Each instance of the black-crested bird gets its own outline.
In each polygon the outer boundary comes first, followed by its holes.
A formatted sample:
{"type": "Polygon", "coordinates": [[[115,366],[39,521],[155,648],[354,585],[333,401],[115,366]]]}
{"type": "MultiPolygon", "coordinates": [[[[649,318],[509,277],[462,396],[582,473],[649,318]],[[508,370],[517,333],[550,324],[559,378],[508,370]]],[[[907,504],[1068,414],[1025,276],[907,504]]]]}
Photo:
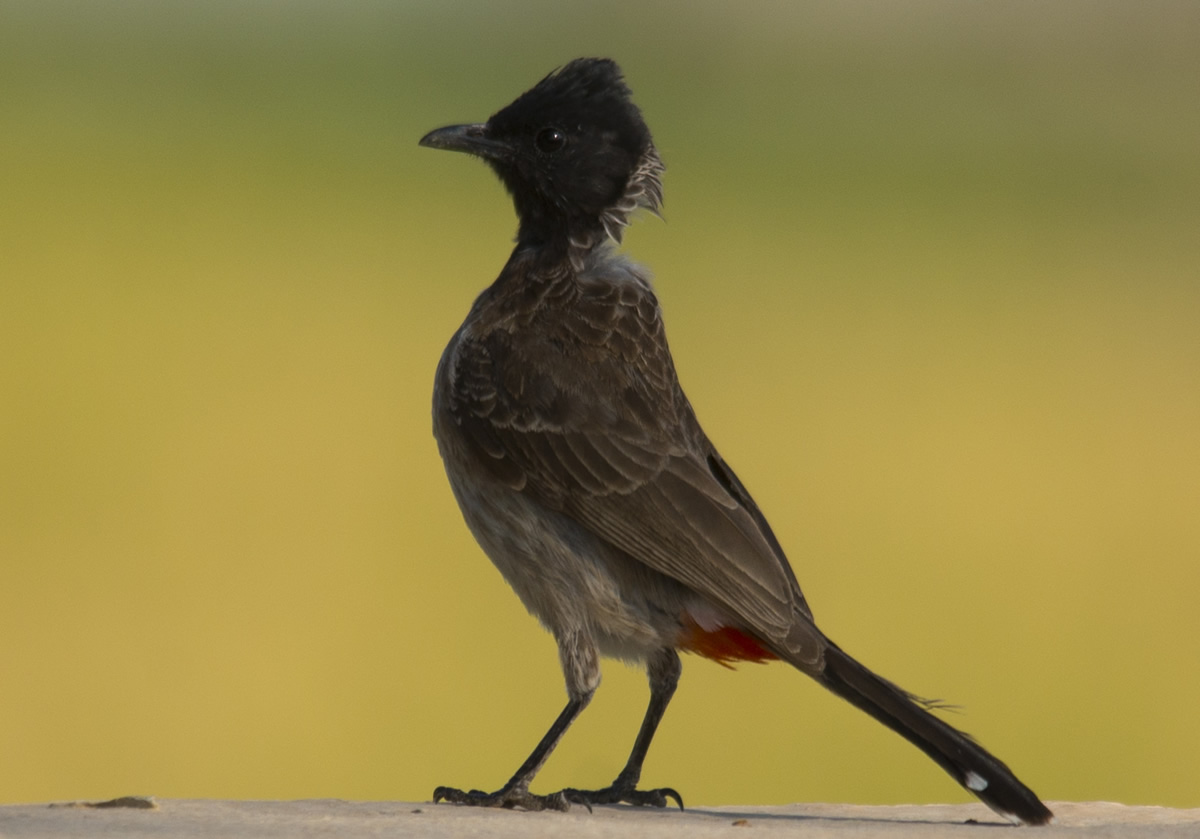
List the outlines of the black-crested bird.
{"type": "Polygon", "coordinates": [[[481,294],[445,350],[437,369],[433,405],[434,432],[456,500],[478,542],[523,602],[556,639],[569,698],[566,706],[517,773],[496,793],[437,787],[433,799],[473,805],[541,809],[620,802],[661,806],[681,796],[671,788],[643,790],[637,786],[648,747],[679,680],[681,649],[723,662],[782,659],[908,739],[997,812],[1016,822],[1044,824],[1053,814],[998,758],[930,712],[928,704],[875,674],[844,652],[818,629],[785,554],[758,506],[703,431],[677,379],[658,304],[646,272],[619,253],[617,246],[634,210],[658,210],[663,167],[645,123],[614,61],[580,58],[552,73],[484,123],[441,128],[420,139],[423,146],[467,152],[488,162],[510,192],[520,222],[515,249],[496,281],[481,294]],[[627,763],[611,785],[599,790],[566,789],[546,796],[530,792],[529,783],[599,685],[601,654],[646,665],[651,700],[627,763]]]}

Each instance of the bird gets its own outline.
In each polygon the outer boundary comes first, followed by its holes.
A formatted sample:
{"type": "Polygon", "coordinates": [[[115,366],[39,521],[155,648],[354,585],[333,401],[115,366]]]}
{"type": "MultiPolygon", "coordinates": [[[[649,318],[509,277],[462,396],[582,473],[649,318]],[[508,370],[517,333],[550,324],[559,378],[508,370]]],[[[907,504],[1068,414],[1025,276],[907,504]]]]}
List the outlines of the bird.
{"type": "Polygon", "coordinates": [[[999,758],[931,712],[935,707],[861,665],[820,630],[782,547],[752,495],[704,432],[679,382],[650,275],[620,249],[623,231],[640,210],[660,213],[664,164],[619,66],[609,58],[579,58],[559,67],[483,123],[449,125],[422,136],[419,146],[466,153],[487,162],[511,196],[518,221],[515,247],[496,279],[480,293],[439,359],[433,394],[433,431],[451,488],[471,533],[522,602],[555,638],[568,702],[512,778],[495,792],[438,786],[433,801],[539,811],[608,804],[684,807],[674,788],[641,789],[638,785],[649,746],[680,679],[682,651],[724,663],[784,661],[904,737],[996,812],[1017,824],[1049,823],[1053,813],[999,758]],[[650,700],[625,766],[607,788],[534,794],[529,784],[600,685],[600,657],[616,658],[646,668],[650,700]]]}

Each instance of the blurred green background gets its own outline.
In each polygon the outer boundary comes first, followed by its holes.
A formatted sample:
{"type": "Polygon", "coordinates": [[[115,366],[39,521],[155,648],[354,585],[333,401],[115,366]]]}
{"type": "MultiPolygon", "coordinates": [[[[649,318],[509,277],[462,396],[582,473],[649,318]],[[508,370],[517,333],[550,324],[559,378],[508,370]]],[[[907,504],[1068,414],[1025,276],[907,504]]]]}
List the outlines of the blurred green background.
{"type": "MultiPolygon", "coordinates": [[[[504,191],[481,163],[416,147],[429,128],[485,118],[556,66],[580,54],[620,60],[667,163],[665,223],[646,217],[628,233],[627,250],[654,269],[681,377],[708,431],[767,512],[827,633],[910,690],[962,705],[951,721],[977,735],[1045,797],[1200,806],[1200,224],[1200,7],[1194,3],[772,3],[96,2],[20,1],[0,5],[0,801],[56,800],[138,793],[185,797],[427,799],[436,784],[497,788],[530,750],[565,701],[554,647],[475,546],[453,504],[429,430],[432,372],[445,341],[508,255],[515,223],[504,191]]],[[[690,805],[809,800],[889,802],[968,799],[915,749],[786,667],[746,665],[734,672],[688,657],[680,690],[647,762],[645,782],[678,787],[690,805]]],[[[604,687],[534,787],[604,785],[623,763],[645,705],[644,676],[609,662],[604,687]]]]}

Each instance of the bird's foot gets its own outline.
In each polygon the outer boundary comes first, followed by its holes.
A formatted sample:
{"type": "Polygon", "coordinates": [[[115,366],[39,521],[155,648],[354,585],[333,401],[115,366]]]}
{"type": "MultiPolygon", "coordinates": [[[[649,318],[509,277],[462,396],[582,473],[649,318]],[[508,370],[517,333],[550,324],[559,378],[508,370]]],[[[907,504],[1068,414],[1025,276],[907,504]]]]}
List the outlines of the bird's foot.
{"type": "Polygon", "coordinates": [[[495,807],[508,809],[519,808],[531,811],[554,810],[564,812],[570,809],[571,803],[562,791],[544,796],[531,793],[523,786],[507,787],[489,794],[479,790],[464,791],[453,787],[439,786],[434,790],[433,797],[434,804],[443,801],[450,803],[482,807],[495,807]]]}
{"type": "Polygon", "coordinates": [[[671,799],[682,811],[684,807],[680,794],[672,788],[661,788],[645,790],[637,789],[634,783],[625,783],[619,779],[610,786],[599,790],[581,790],[570,788],[562,790],[559,794],[565,797],[571,803],[584,805],[591,809],[591,805],[624,803],[638,806],[648,806],[664,808],[671,799]]]}

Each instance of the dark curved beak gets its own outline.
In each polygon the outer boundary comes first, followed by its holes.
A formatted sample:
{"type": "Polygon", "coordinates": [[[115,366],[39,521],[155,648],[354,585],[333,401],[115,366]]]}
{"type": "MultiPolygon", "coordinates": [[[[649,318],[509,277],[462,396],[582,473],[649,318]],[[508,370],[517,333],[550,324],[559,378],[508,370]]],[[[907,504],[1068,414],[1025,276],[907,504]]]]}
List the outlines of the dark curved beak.
{"type": "Polygon", "coordinates": [[[500,159],[508,155],[510,149],[507,144],[493,139],[489,136],[486,124],[466,124],[448,126],[431,131],[420,139],[419,145],[431,148],[463,152],[491,159],[500,159]]]}

